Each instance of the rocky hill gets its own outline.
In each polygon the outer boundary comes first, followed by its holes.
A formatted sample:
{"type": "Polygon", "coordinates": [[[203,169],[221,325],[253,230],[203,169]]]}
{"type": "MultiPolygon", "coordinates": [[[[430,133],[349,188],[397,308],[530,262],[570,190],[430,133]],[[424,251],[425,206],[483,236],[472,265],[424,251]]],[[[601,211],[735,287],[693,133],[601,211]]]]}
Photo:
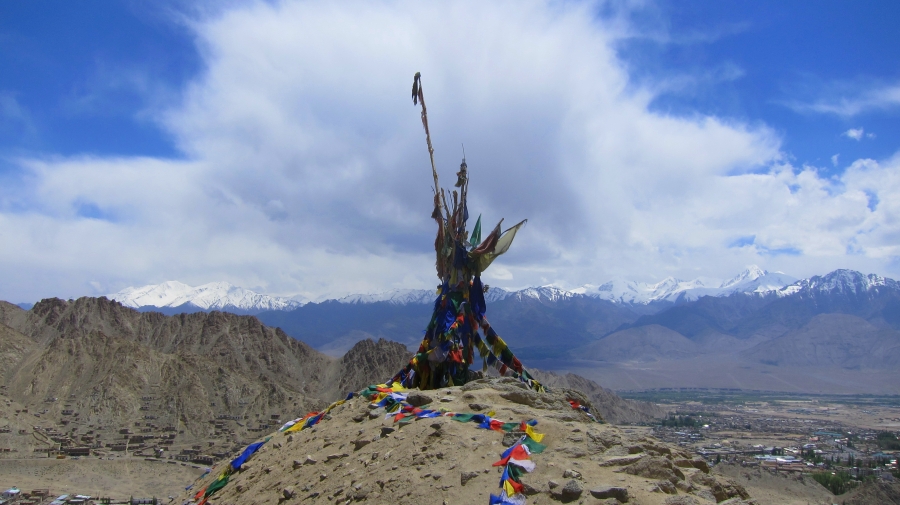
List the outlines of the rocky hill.
{"type": "MultiPolygon", "coordinates": [[[[128,444],[128,450],[163,446],[175,452],[201,445],[203,454],[221,455],[299,413],[320,409],[336,399],[388,378],[408,362],[411,354],[402,344],[385,340],[361,340],[339,359],[327,356],[252,317],[218,312],[201,312],[171,316],[149,312],[140,312],[104,298],[83,298],[72,301],[46,299],[27,311],[8,303],[0,303],[0,355],[6,364],[0,377],[3,395],[38,418],[41,432],[62,440],[64,445],[92,445],[103,450],[128,444]]],[[[588,381],[574,385],[575,378],[559,378],[559,385],[583,387],[605,406],[604,415],[617,422],[645,422],[662,415],[654,405],[634,403],[644,408],[622,407],[630,404],[588,381]]],[[[46,439],[27,438],[23,451],[51,445],[46,439]]],[[[21,424],[27,435],[35,425],[21,424]]]]}
{"type": "Polygon", "coordinates": [[[331,358],[251,317],[216,312],[169,316],[156,313],[141,313],[104,298],[83,298],[73,301],[50,299],[41,301],[28,312],[8,303],[0,308],[0,354],[9,366],[4,367],[2,382],[7,397],[29,408],[55,429],[61,429],[76,442],[90,430],[91,442],[112,445],[135,439],[155,444],[176,433],[174,447],[212,438],[226,441],[207,452],[221,451],[275,425],[287,415],[324,406],[335,397],[396,372],[408,359],[408,353],[399,343],[363,341],[342,359],[331,358]],[[128,426],[131,432],[122,436],[116,431],[128,426]]]}
{"type": "MultiPolygon", "coordinates": [[[[742,486],[711,472],[707,463],[646,435],[643,430],[625,430],[612,425],[594,423],[584,412],[572,408],[567,401],[573,399],[591,407],[590,400],[576,391],[558,388],[548,393],[534,393],[512,378],[481,379],[463,386],[421,393],[409,401],[446,415],[399,422],[360,396],[334,408],[317,426],[293,433],[276,433],[212,495],[218,503],[275,504],[307,503],[478,504],[489,504],[489,494],[497,494],[503,468],[492,465],[521,434],[478,428],[478,423],[460,422],[446,413],[485,413],[504,423],[537,420],[533,430],[542,436],[543,451],[526,456],[535,466],[531,473],[522,472],[523,498],[534,504],[550,503],[711,504],[728,501],[729,505],[747,504],[752,498],[742,486]]],[[[225,462],[174,501],[180,503],[203,494],[230,465],[225,462]]],[[[780,503],[793,503],[789,496],[780,503]]]]}

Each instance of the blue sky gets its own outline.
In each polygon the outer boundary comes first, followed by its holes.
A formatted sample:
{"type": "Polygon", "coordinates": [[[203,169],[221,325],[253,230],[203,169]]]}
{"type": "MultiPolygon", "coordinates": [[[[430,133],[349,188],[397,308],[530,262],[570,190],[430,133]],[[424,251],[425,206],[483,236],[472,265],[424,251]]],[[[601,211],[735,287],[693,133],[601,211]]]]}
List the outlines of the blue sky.
{"type": "Polygon", "coordinates": [[[428,181],[422,136],[407,90],[415,70],[423,72],[440,167],[449,179],[465,142],[473,177],[473,200],[488,221],[530,219],[513,249],[490,273],[492,283],[509,287],[553,283],[567,288],[621,277],[654,281],[666,276],[727,278],[751,263],[801,277],[847,267],[894,277],[900,274],[899,152],[900,146],[900,32],[890,24],[900,17],[897,2],[580,2],[470,3],[352,2],[337,6],[316,2],[101,2],[88,9],[73,2],[0,2],[0,160],[0,298],[14,301],[110,293],[125,287],[175,279],[194,284],[223,280],[274,294],[332,295],[430,285],[428,181]]]}
{"type": "Polygon", "coordinates": [[[894,49],[900,42],[900,35],[891,21],[900,15],[900,5],[895,2],[859,2],[833,1],[811,2],[746,1],[726,2],[669,1],[635,13],[640,25],[654,27],[667,35],[656,39],[638,38],[623,44],[623,56],[632,66],[634,76],[657,82],[662,76],[708,76],[706,81],[659,97],[654,106],[657,110],[677,114],[707,113],[748,122],[762,122],[777,130],[782,139],[782,149],[796,163],[828,167],[834,154],[840,154],[837,171],[859,157],[884,158],[896,153],[898,145],[898,101],[872,105],[856,113],[820,113],[810,106],[860,100],[875,88],[896,86],[900,78],[900,52],[894,49]],[[876,135],[859,142],[842,134],[854,128],[876,135]]]}

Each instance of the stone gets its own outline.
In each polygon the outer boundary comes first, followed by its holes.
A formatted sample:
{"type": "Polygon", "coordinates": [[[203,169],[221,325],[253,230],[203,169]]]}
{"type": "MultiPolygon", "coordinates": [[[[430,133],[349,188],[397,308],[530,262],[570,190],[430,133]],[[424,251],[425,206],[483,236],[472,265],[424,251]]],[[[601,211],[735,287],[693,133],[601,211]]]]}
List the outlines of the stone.
{"type": "Polygon", "coordinates": [[[685,493],[689,493],[693,491],[693,486],[688,482],[684,480],[678,480],[675,484],[676,488],[681,491],[685,493]]]}
{"type": "Polygon", "coordinates": [[[574,480],[569,480],[562,488],[559,494],[563,500],[573,500],[578,499],[581,495],[583,491],[583,487],[578,481],[574,480]]]}
{"type": "Polygon", "coordinates": [[[420,407],[432,403],[433,399],[429,396],[420,392],[410,392],[407,397],[407,403],[415,407],[420,407]]]}
{"type": "Polygon", "coordinates": [[[603,467],[614,466],[623,466],[630,465],[642,459],[645,456],[639,455],[634,455],[636,456],[618,457],[609,459],[605,461],[600,462],[599,466],[603,467]]]}
{"type": "Polygon", "coordinates": [[[501,444],[506,447],[509,447],[518,442],[521,437],[526,434],[525,432],[517,431],[512,431],[504,434],[501,444]]]}
{"type": "Polygon", "coordinates": [[[338,453],[334,454],[331,454],[327,456],[326,457],[326,461],[329,461],[346,457],[349,455],[345,453],[337,454],[338,453]]]}
{"type": "Polygon", "coordinates": [[[391,427],[382,427],[381,430],[381,434],[382,438],[387,436],[395,431],[395,428],[391,427]]]}
{"type": "Polygon", "coordinates": [[[317,460],[308,455],[306,459],[303,462],[304,465],[316,464],[317,462],[317,460]]]}
{"type": "Polygon", "coordinates": [[[448,403],[453,401],[455,399],[452,397],[448,396],[446,397],[442,397],[440,400],[440,402],[448,403]]]}
{"type": "Polygon", "coordinates": [[[681,470],[674,466],[670,460],[662,457],[646,457],[624,468],[624,471],[629,474],[654,479],[664,479],[672,483],[685,478],[684,474],[681,470]]]}
{"type": "Polygon", "coordinates": [[[490,405],[479,403],[469,403],[468,406],[471,410],[476,411],[476,412],[490,409],[490,405]]]}
{"type": "Polygon", "coordinates": [[[695,468],[707,474],[710,472],[710,468],[708,462],[701,458],[694,458],[691,460],[694,467],[695,468]]]}
{"type": "Polygon", "coordinates": [[[568,469],[566,470],[565,470],[563,474],[563,478],[583,479],[581,473],[573,470],[568,469]]]}
{"type": "Polygon", "coordinates": [[[471,471],[467,472],[460,472],[460,482],[463,487],[472,479],[478,476],[480,472],[471,471]]]}
{"type": "Polygon", "coordinates": [[[666,494],[677,494],[677,490],[673,483],[668,480],[660,480],[655,484],[656,488],[654,491],[660,491],[666,494]]]}
{"type": "Polygon", "coordinates": [[[353,494],[353,499],[358,501],[366,499],[369,494],[371,490],[369,486],[363,486],[356,490],[353,494]]]}
{"type": "Polygon", "coordinates": [[[532,496],[541,493],[540,489],[536,488],[533,486],[527,483],[522,483],[523,485],[523,493],[528,496],[532,496]]]}
{"type": "Polygon", "coordinates": [[[367,416],[363,412],[352,417],[352,421],[359,423],[365,420],[367,416]]]}
{"type": "Polygon", "coordinates": [[[352,442],[354,446],[354,450],[357,451],[363,447],[371,443],[371,440],[365,439],[357,439],[352,442]]]}
{"type": "Polygon", "coordinates": [[[289,486],[284,488],[283,488],[281,493],[284,499],[288,499],[292,498],[295,494],[295,491],[293,487],[289,486]]]}
{"type": "Polygon", "coordinates": [[[548,483],[548,487],[552,490],[557,488],[558,486],[559,488],[559,483],[554,480],[550,480],[548,483]]]}
{"type": "Polygon", "coordinates": [[[368,412],[368,417],[371,419],[377,419],[382,417],[386,414],[385,413],[384,409],[375,409],[377,410],[372,410],[368,412]]]}
{"type": "Polygon", "coordinates": [[[615,486],[599,486],[590,490],[590,494],[594,497],[600,499],[614,498],[620,502],[625,503],[628,501],[629,497],[627,488],[615,486]]]}
{"type": "Polygon", "coordinates": [[[443,426],[442,423],[438,422],[433,422],[430,426],[432,429],[437,430],[441,430],[443,426]]]}
{"type": "Polygon", "coordinates": [[[294,441],[294,436],[293,434],[289,434],[286,440],[287,443],[290,443],[294,441]]]}
{"type": "Polygon", "coordinates": [[[672,496],[665,499],[664,505],[699,505],[699,502],[694,498],[690,496],[672,496]]]}

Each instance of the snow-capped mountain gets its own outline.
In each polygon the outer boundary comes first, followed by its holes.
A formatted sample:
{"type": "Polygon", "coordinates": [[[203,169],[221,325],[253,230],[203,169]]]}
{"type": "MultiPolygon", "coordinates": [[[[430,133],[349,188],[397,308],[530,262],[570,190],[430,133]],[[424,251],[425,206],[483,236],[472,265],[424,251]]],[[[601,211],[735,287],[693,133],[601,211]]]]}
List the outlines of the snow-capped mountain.
{"type": "MultiPolygon", "coordinates": [[[[511,296],[519,300],[531,299],[554,302],[569,299],[585,295],[573,291],[569,291],[551,286],[543,286],[541,287],[532,287],[512,292],[505,292],[508,294],[504,298],[511,296]]],[[[489,302],[492,301],[488,299],[485,301],[489,302]]]]}
{"type": "MultiPolygon", "coordinates": [[[[724,282],[701,278],[690,280],[680,280],[670,277],[656,283],[646,283],[617,279],[598,286],[589,284],[570,290],[552,286],[530,287],[514,291],[492,286],[485,296],[487,302],[492,303],[511,297],[521,300],[530,299],[548,302],[553,302],[580,297],[596,298],[622,304],[645,305],[656,302],[674,303],[692,301],[704,296],[727,296],[734,293],[761,293],[778,292],[782,297],[802,289],[796,283],[797,279],[779,272],[771,273],[752,265],[740,274],[724,282]]],[[[160,284],[129,288],[106,296],[132,308],[153,307],[165,309],[223,310],[254,314],[272,310],[293,310],[309,302],[301,297],[288,298],[265,295],[223,282],[216,282],[193,287],[175,280],[160,284]]],[[[395,305],[432,304],[437,293],[430,289],[396,289],[374,294],[353,294],[338,298],[321,298],[316,302],[335,301],[344,304],[365,304],[385,302],[395,305]]],[[[855,271],[850,273],[866,278],[869,284],[885,283],[885,279],[875,276],[863,276],[855,271]]],[[[801,282],[818,284],[838,282],[833,280],[817,280],[826,278],[815,277],[801,282]]],[[[863,282],[855,278],[840,285],[863,282]]]]}
{"type": "Polygon", "coordinates": [[[858,296],[883,288],[900,291],[900,283],[892,279],[882,277],[875,274],[866,275],[856,271],[844,269],[839,269],[822,276],[814,276],[808,279],[804,279],[778,290],[779,296],[788,296],[797,294],[815,297],[824,294],[834,295],[839,294],[850,296],[858,296]]]}
{"type": "Polygon", "coordinates": [[[777,291],[797,281],[797,279],[780,272],[771,273],[753,265],[733,278],[720,283],[713,280],[700,278],[685,281],[669,277],[657,283],[644,283],[617,279],[598,286],[587,284],[571,292],[590,297],[603,299],[617,303],[634,304],[647,304],[663,301],[667,302],[692,301],[704,296],[727,296],[734,293],[765,293],[777,291]]]}
{"type": "Polygon", "coordinates": [[[306,300],[294,298],[275,297],[258,293],[223,282],[214,282],[195,287],[176,281],[169,281],[159,284],[140,287],[130,287],[106,296],[132,308],[150,307],[165,308],[187,307],[205,311],[212,310],[235,310],[252,313],[270,310],[290,310],[304,305],[306,300]]]}

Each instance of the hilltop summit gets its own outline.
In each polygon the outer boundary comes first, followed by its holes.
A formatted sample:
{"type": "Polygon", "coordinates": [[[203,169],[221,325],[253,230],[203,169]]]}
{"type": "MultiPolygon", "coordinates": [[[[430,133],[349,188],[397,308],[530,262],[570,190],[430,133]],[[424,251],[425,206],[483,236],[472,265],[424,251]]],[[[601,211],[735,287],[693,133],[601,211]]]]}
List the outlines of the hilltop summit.
{"type": "MultiPolygon", "coordinates": [[[[219,503],[289,505],[367,502],[399,504],[488,504],[491,494],[498,494],[498,483],[505,474],[502,466],[492,466],[523,434],[479,427],[477,422],[458,422],[468,416],[450,417],[454,413],[481,413],[503,424],[535,420],[534,429],[543,451],[532,450],[522,468],[534,467],[532,472],[521,471],[522,497],[532,504],[563,503],[713,504],[729,500],[729,505],[750,503],[747,491],[733,481],[711,474],[708,463],[647,435],[645,430],[629,429],[594,422],[584,410],[573,408],[571,400],[595,413],[589,399],[577,391],[561,388],[542,393],[532,391],[524,384],[512,378],[477,379],[465,385],[416,393],[416,404],[444,415],[396,421],[390,413],[359,396],[333,408],[317,425],[292,433],[271,433],[258,451],[213,495],[219,503]]],[[[229,466],[225,462],[174,501],[179,503],[200,498],[229,466]]]]}

